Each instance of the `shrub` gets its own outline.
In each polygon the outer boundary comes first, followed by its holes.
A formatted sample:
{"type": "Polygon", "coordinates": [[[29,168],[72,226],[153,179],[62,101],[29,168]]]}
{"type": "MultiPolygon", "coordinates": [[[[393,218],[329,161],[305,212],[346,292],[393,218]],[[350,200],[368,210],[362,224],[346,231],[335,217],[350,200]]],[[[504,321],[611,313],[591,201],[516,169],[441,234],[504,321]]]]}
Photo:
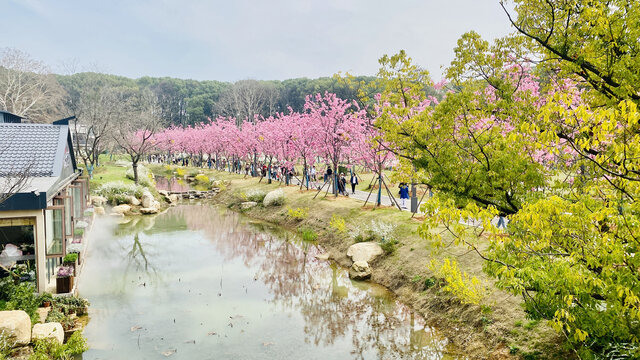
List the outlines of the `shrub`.
{"type": "Polygon", "coordinates": [[[266,192],[260,189],[251,189],[245,193],[245,196],[246,200],[255,202],[262,203],[266,195],[266,192]]]}
{"type": "Polygon", "coordinates": [[[432,277],[429,277],[425,279],[424,284],[424,288],[427,289],[431,288],[432,287],[436,284],[436,280],[432,277]]]}
{"type": "Polygon", "coordinates": [[[9,359],[11,355],[16,344],[16,342],[8,330],[2,330],[0,333],[0,359],[9,359]]]}
{"type": "Polygon", "coordinates": [[[186,173],[184,169],[180,168],[178,168],[176,169],[176,173],[179,177],[183,177],[185,174],[186,173]]]}
{"type": "Polygon", "coordinates": [[[195,180],[199,183],[203,185],[208,185],[210,184],[210,180],[206,175],[202,174],[199,174],[195,176],[195,180]]]}
{"type": "Polygon", "coordinates": [[[398,243],[397,240],[393,239],[382,238],[379,242],[381,247],[386,254],[390,254],[394,253],[396,249],[395,245],[398,243]]]}
{"type": "Polygon", "coordinates": [[[35,288],[33,284],[25,282],[20,283],[16,285],[10,275],[0,281],[0,304],[1,302],[0,310],[23,310],[29,315],[33,323],[37,322],[38,319],[37,310],[41,303],[40,298],[35,293],[35,288]]]}
{"type": "Polygon", "coordinates": [[[308,216],[308,208],[295,208],[297,209],[288,208],[288,214],[289,216],[297,221],[301,221],[307,218],[308,216]]]}
{"type": "Polygon", "coordinates": [[[345,233],[346,231],[346,224],[344,218],[341,217],[335,214],[333,214],[330,223],[330,227],[335,230],[339,233],[345,233]]]}
{"type": "Polygon", "coordinates": [[[68,253],[63,259],[63,263],[68,264],[75,264],[78,258],[78,254],[76,253],[68,253]]]}
{"type": "Polygon", "coordinates": [[[478,305],[484,296],[484,290],[480,281],[475,277],[469,277],[466,272],[462,272],[458,269],[456,261],[451,261],[445,258],[443,264],[439,267],[435,261],[431,261],[431,267],[439,276],[443,278],[446,284],[443,289],[450,293],[463,303],[478,305]]]}
{"type": "Polygon", "coordinates": [[[75,229],[74,230],[74,235],[76,236],[80,236],[84,235],[84,233],[85,229],[81,228],[77,228],[75,229]]]}
{"type": "Polygon", "coordinates": [[[34,353],[29,358],[29,360],[39,360],[62,359],[70,359],[76,355],[79,355],[88,350],[88,346],[85,339],[80,331],[76,331],[68,340],[66,344],[58,344],[56,340],[52,339],[39,339],[34,342],[34,353]]]}
{"type": "Polygon", "coordinates": [[[267,193],[263,200],[263,204],[265,207],[272,206],[278,206],[283,205],[285,201],[285,197],[284,192],[280,189],[278,189],[267,193]]]}
{"type": "Polygon", "coordinates": [[[143,193],[147,188],[141,185],[130,184],[126,184],[120,181],[118,181],[105,183],[96,190],[96,194],[103,196],[108,199],[109,202],[116,204],[128,203],[128,196],[134,196],[137,198],[141,198],[143,193]]]}
{"type": "Polygon", "coordinates": [[[311,229],[305,228],[303,228],[299,230],[302,236],[302,240],[306,242],[312,242],[316,240],[317,240],[318,235],[311,229]]]}

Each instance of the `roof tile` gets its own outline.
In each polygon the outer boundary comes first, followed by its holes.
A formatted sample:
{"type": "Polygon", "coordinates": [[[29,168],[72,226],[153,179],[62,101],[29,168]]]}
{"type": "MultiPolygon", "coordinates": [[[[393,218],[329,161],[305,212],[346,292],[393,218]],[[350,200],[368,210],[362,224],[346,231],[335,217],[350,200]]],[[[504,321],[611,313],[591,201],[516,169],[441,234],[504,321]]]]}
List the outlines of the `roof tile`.
{"type": "Polygon", "coordinates": [[[56,125],[46,124],[32,124],[18,123],[16,124],[4,123],[0,125],[0,176],[4,176],[21,171],[30,166],[30,170],[31,176],[52,176],[54,171],[54,164],[60,136],[61,127],[56,125]]]}

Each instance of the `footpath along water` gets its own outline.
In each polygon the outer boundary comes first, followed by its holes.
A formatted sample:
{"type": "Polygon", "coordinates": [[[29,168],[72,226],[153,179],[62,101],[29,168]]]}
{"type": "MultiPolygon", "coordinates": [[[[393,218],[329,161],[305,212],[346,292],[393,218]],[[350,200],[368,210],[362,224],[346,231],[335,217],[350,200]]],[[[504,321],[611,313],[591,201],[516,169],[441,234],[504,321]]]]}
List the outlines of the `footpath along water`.
{"type": "Polygon", "coordinates": [[[91,349],[83,355],[83,359],[429,359],[463,359],[436,330],[426,325],[424,319],[399,302],[383,287],[363,282],[352,282],[344,269],[315,258],[319,251],[316,245],[302,242],[295,235],[261,223],[254,223],[238,214],[202,204],[177,206],[155,217],[136,217],[123,224],[110,224],[108,218],[98,219],[91,234],[92,238],[85,268],[79,280],[79,293],[91,301],[90,321],[85,331],[91,349]]]}

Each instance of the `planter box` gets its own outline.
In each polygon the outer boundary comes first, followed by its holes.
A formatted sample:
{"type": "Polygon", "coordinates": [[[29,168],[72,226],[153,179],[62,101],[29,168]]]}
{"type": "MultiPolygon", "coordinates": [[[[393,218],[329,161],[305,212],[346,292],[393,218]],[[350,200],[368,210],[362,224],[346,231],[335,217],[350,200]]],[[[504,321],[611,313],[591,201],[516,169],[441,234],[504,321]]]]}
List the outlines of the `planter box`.
{"type": "Polygon", "coordinates": [[[59,294],[65,293],[69,293],[72,291],[74,282],[74,278],[75,277],[72,276],[68,277],[60,277],[56,278],[56,292],[59,294]]]}

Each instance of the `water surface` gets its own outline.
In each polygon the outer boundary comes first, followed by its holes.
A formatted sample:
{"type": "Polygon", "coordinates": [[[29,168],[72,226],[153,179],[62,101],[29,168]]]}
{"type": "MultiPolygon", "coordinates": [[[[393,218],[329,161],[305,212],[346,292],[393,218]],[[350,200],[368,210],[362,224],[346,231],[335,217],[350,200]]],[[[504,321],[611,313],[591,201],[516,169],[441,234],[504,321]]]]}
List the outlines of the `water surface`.
{"type": "Polygon", "coordinates": [[[286,359],[457,359],[445,338],[426,325],[422,318],[400,303],[384,287],[349,280],[346,270],[314,257],[321,251],[314,244],[302,242],[294,235],[260,223],[254,223],[235,213],[200,204],[175,206],[159,216],[133,218],[127,224],[110,225],[107,218],[98,219],[89,237],[91,242],[84,270],[79,280],[79,293],[91,301],[90,321],[85,331],[91,349],[83,355],[84,359],[286,359]]]}

